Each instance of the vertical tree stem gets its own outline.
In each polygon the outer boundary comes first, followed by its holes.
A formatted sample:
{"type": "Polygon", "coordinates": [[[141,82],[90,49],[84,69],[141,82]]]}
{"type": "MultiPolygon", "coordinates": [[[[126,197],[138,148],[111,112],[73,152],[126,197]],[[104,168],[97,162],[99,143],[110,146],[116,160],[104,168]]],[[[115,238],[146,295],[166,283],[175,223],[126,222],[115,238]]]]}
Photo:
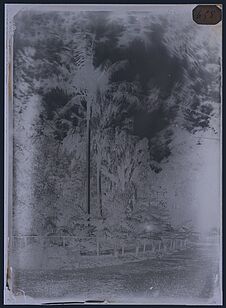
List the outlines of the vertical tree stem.
{"type": "Polygon", "coordinates": [[[90,120],[88,117],[87,122],[87,207],[88,221],[88,225],[90,225],[90,137],[91,133],[90,128],[90,120]]]}

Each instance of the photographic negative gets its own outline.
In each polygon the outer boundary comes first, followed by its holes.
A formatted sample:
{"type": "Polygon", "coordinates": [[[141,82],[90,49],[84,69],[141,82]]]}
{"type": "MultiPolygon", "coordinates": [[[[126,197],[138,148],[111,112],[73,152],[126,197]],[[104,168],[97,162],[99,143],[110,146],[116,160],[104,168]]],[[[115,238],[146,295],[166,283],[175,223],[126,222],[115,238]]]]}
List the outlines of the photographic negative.
{"type": "Polygon", "coordinates": [[[195,5],[32,5],[8,5],[6,7],[6,178],[6,248],[5,269],[7,273],[6,303],[40,303],[97,301],[111,303],[171,304],[218,305],[222,303],[221,234],[221,94],[222,22],[215,25],[200,25],[194,22],[192,14],[195,5]]]}

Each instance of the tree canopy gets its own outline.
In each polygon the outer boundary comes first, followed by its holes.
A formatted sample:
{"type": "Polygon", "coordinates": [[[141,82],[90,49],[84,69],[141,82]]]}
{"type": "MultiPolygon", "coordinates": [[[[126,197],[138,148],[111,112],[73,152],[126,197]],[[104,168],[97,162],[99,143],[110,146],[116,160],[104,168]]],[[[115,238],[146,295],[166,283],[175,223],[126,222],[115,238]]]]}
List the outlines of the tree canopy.
{"type": "Polygon", "coordinates": [[[25,155],[33,155],[34,165],[30,179],[34,184],[33,198],[16,194],[21,203],[26,202],[38,213],[34,217],[33,232],[40,233],[41,229],[48,233],[49,228],[56,234],[62,227],[72,234],[82,233],[87,226],[87,216],[86,203],[89,202],[92,232],[107,230],[116,234],[115,222],[119,222],[124,226],[124,230],[132,230],[134,221],[142,225],[149,219],[150,223],[156,221],[163,226],[167,226],[164,217],[166,210],[156,205],[160,202],[156,200],[154,206],[150,204],[150,189],[154,178],[164,167],[163,162],[171,156],[171,143],[174,137],[174,129],[177,125],[192,134],[209,129],[213,129],[211,120],[220,101],[217,97],[216,80],[210,69],[219,70],[219,60],[208,42],[189,41],[191,35],[196,31],[193,26],[189,31],[185,25],[178,33],[174,32],[170,18],[148,18],[148,13],[130,13],[119,18],[110,12],[91,12],[78,14],[74,12],[47,12],[28,11],[19,13],[15,18],[16,28],[14,39],[14,111],[17,115],[15,122],[17,133],[15,140],[16,145],[24,154],[19,157],[18,166],[25,155]],[[28,136],[26,133],[25,120],[32,128],[28,136]],[[26,143],[35,144],[34,151],[24,145],[27,137],[26,143]],[[28,118],[32,112],[39,116],[28,118]],[[176,39],[179,32],[181,39],[176,39]]]}

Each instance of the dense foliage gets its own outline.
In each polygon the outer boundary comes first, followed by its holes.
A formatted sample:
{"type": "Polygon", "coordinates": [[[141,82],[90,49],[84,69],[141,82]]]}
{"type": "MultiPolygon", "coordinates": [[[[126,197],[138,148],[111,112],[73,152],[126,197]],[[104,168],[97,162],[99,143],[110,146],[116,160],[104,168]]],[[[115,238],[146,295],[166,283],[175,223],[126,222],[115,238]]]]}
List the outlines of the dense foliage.
{"type": "Polygon", "coordinates": [[[213,129],[211,119],[218,110],[219,91],[213,71],[219,71],[219,60],[214,48],[208,46],[208,39],[204,36],[205,44],[197,39],[191,43],[188,39],[197,32],[194,26],[187,29],[178,29],[172,26],[173,21],[166,17],[149,18],[148,13],[136,14],[132,13],[118,17],[108,12],[76,13],[71,12],[59,13],[55,12],[41,13],[30,11],[17,14],[14,41],[14,71],[15,153],[15,179],[16,190],[14,198],[16,221],[22,211],[32,215],[31,224],[16,226],[16,232],[23,234],[67,234],[81,237],[94,234],[99,237],[106,235],[115,238],[130,238],[156,236],[175,232],[171,224],[167,206],[167,201],[164,196],[156,198],[152,189],[156,177],[171,154],[171,143],[174,137],[175,127],[179,126],[193,134],[200,130],[213,129]]]}

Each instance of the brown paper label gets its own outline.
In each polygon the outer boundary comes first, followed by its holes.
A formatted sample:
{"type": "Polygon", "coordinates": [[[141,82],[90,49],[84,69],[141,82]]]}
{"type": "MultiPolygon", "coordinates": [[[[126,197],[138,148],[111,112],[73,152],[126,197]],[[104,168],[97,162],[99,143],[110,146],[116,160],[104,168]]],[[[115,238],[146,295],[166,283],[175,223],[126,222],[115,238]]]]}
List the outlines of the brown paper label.
{"type": "Polygon", "coordinates": [[[216,5],[199,5],[193,9],[192,16],[193,14],[193,19],[197,24],[210,25],[214,25],[218,23],[222,20],[222,13],[220,8],[216,5]]]}

